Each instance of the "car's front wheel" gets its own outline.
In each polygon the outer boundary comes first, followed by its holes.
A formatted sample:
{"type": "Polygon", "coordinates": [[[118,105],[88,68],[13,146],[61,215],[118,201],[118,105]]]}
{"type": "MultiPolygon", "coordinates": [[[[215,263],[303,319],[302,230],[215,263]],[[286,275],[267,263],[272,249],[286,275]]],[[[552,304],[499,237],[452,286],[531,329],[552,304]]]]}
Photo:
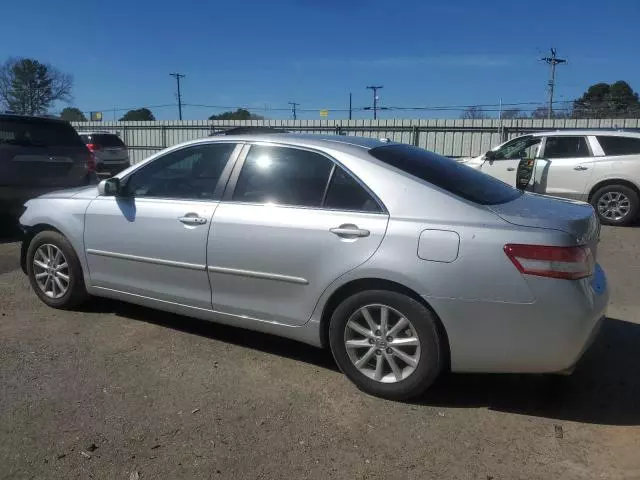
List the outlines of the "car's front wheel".
{"type": "Polygon", "coordinates": [[[608,185],[599,189],[593,194],[591,202],[597,213],[602,224],[606,225],[623,226],[628,225],[635,220],[638,214],[638,210],[640,206],[638,195],[633,189],[623,185],[608,185]]]}
{"type": "Polygon", "coordinates": [[[358,293],[344,300],[335,310],[330,321],[329,337],[332,353],[342,372],[362,390],[368,393],[388,399],[402,400],[420,395],[432,384],[442,370],[444,361],[443,347],[433,313],[419,302],[407,296],[393,291],[373,290],[358,293]]]}
{"type": "Polygon", "coordinates": [[[83,302],[87,297],[81,266],[75,251],[67,239],[58,232],[50,231],[42,231],[34,236],[28,247],[26,264],[28,276],[32,287],[40,299],[46,304],[55,308],[68,309],[76,306],[83,302]]]}

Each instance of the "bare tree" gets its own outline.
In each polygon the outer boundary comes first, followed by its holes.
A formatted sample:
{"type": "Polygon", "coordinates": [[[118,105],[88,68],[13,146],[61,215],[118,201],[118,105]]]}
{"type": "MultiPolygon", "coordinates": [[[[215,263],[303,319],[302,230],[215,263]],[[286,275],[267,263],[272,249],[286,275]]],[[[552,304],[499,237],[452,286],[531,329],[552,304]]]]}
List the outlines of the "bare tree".
{"type": "Polygon", "coordinates": [[[0,101],[10,110],[20,114],[36,115],[46,113],[55,101],[69,102],[72,98],[71,94],[73,83],[72,76],[64,73],[51,66],[30,58],[11,58],[0,66],[0,101]]]}
{"type": "Polygon", "coordinates": [[[480,106],[470,106],[465,109],[461,115],[461,119],[484,119],[489,118],[488,116],[480,106]]]}

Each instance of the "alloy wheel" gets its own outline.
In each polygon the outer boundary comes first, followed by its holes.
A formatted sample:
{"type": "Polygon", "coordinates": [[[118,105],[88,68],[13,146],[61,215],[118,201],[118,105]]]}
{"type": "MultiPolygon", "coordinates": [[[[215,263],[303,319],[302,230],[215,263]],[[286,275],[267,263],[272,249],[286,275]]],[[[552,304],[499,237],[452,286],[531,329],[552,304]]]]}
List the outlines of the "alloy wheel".
{"type": "Polygon", "coordinates": [[[47,297],[55,299],[63,297],[68,292],[70,281],[70,275],[69,266],[65,257],[61,250],[53,244],[43,244],[37,248],[34,254],[33,261],[33,274],[37,284],[40,289],[47,297]]]}
{"type": "Polygon", "coordinates": [[[369,378],[382,383],[394,383],[404,380],[414,372],[419,363],[421,351],[420,340],[412,323],[399,311],[386,305],[378,304],[371,304],[362,307],[352,314],[346,324],[344,335],[344,342],[349,358],[358,371],[369,378]]]}

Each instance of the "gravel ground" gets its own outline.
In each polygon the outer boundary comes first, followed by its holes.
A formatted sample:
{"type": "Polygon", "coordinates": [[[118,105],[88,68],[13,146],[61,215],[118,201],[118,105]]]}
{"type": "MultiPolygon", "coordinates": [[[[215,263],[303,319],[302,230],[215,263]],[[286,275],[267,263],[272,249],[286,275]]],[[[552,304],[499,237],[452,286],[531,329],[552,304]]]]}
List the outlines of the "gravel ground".
{"type": "Polygon", "coordinates": [[[478,479],[640,479],[640,297],[638,290],[640,267],[640,228],[604,229],[598,258],[607,271],[612,292],[610,319],[572,377],[453,375],[443,378],[425,397],[411,404],[385,401],[360,393],[338,372],[330,354],[295,342],[105,300],[95,300],[85,311],[66,312],[49,309],[36,299],[18,265],[19,244],[5,232],[0,250],[0,478],[113,479],[233,478],[410,479],[443,478],[478,479]]]}

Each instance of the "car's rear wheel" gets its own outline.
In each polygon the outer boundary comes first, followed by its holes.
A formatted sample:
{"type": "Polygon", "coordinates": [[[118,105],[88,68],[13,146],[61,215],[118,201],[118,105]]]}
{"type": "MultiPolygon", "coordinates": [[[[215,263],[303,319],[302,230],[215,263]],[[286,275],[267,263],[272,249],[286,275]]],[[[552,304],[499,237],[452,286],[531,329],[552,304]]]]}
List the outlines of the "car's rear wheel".
{"type": "Polygon", "coordinates": [[[28,276],[32,287],[40,299],[46,304],[55,308],[68,309],[76,306],[83,302],[87,297],[81,266],[73,248],[67,239],[62,235],[53,231],[44,231],[35,235],[28,247],[26,264],[28,276]]]}
{"type": "Polygon", "coordinates": [[[329,337],[332,353],[341,371],[363,391],[384,398],[402,400],[420,395],[432,384],[442,370],[444,361],[443,349],[434,314],[419,302],[405,295],[393,291],[372,290],[358,293],[344,300],[335,310],[330,321],[329,337]]]}
{"type": "Polygon", "coordinates": [[[640,203],[638,195],[633,189],[623,185],[608,185],[596,191],[592,197],[592,204],[598,214],[601,223],[607,225],[625,226],[634,221],[637,216],[640,203]]]}

